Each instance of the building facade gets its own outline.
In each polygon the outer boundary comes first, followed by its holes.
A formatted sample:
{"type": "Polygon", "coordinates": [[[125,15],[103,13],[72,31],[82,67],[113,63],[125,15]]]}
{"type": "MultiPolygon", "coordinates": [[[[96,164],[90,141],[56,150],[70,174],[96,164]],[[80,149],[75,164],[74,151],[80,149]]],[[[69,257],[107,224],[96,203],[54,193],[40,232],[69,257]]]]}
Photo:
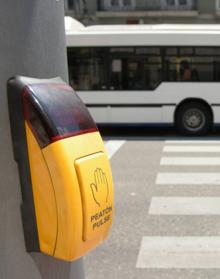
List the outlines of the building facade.
{"type": "Polygon", "coordinates": [[[220,23],[220,0],[64,0],[65,4],[65,11],[66,15],[74,17],[87,25],[94,24],[121,24],[166,23],[220,23]]]}

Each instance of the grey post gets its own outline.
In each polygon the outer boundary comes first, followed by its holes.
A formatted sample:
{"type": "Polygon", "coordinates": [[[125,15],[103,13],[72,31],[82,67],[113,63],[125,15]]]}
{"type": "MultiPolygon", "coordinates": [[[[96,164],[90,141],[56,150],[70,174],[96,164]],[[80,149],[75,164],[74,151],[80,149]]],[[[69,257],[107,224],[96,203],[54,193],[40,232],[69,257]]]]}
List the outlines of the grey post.
{"type": "Polygon", "coordinates": [[[57,76],[61,76],[64,80],[68,80],[66,52],[65,46],[64,17],[63,2],[59,0],[7,0],[1,1],[0,8],[0,279],[84,279],[82,260],[71,263],[60,261],[39,253],[27,254],[25,249],[20,210],[21,197],[17,167],[13,157],[10,134],[6,92],[6,82],[9,77],[16,75],[24,75],[41,78],[48,78],[57,76]]]}

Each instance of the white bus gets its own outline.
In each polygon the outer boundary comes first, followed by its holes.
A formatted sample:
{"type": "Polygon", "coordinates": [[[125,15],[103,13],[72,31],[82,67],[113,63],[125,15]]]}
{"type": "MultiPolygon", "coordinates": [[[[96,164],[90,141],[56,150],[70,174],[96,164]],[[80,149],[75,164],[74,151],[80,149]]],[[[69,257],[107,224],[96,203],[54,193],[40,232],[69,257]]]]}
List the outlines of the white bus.
{"type": "Polygon", "coordinates": [[[148,124],[175,125],[181,132],[191,135],[199,135],[204,134],[211,130],[214,125],[220,124],[220,25],[120,25],[92,26],[86,27],[72,19],[66,19],[66,30],[68,61],[70,83],[86,104],[97,123],[132,124],[141,123],[148,124]]]}

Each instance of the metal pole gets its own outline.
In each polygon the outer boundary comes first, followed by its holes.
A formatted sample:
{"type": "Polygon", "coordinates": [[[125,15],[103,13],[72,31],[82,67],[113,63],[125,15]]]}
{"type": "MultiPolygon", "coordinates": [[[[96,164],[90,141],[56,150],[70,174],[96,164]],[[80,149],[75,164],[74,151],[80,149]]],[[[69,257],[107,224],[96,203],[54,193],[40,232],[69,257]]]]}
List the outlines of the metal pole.
{"type": "Polygon", "coordinates": [[[28,254],[25,249],[23,233],[20,210],[21,198],[17,166],[13,158],[11,139],[9,125],[6,91],[6,82],[9,77],[16,75],[24,75],[41,78],[48,78],[57,76],[61,76],[64,80],[68,81],[66,52],[65,45],[64,20],[64,13],[63,2],[58,0],[7,0],[1,1],[0,8],[0,97],[0,279],[22,279],[26,278],[33,279],[84,279],[82,260],[71,263],[56,260],[51,257],[38,253],[34,253],[28,254]]]}

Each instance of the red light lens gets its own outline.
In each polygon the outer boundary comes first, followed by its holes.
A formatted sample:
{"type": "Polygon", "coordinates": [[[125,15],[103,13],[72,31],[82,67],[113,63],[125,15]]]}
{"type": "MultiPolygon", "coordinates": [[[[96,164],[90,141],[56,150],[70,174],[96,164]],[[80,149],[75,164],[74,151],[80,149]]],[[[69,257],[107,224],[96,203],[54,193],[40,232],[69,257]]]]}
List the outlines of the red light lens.
{"type": "Polygon", "coordinates": [[[68,85],[62,84],[37,84],[26,87],[23,92],[24,114],[39,144],[42,148],[46,146],[50,143],[62,139],[78,135],[97,131],[97,128],[88,110],[75,92],[68,85]]]}

